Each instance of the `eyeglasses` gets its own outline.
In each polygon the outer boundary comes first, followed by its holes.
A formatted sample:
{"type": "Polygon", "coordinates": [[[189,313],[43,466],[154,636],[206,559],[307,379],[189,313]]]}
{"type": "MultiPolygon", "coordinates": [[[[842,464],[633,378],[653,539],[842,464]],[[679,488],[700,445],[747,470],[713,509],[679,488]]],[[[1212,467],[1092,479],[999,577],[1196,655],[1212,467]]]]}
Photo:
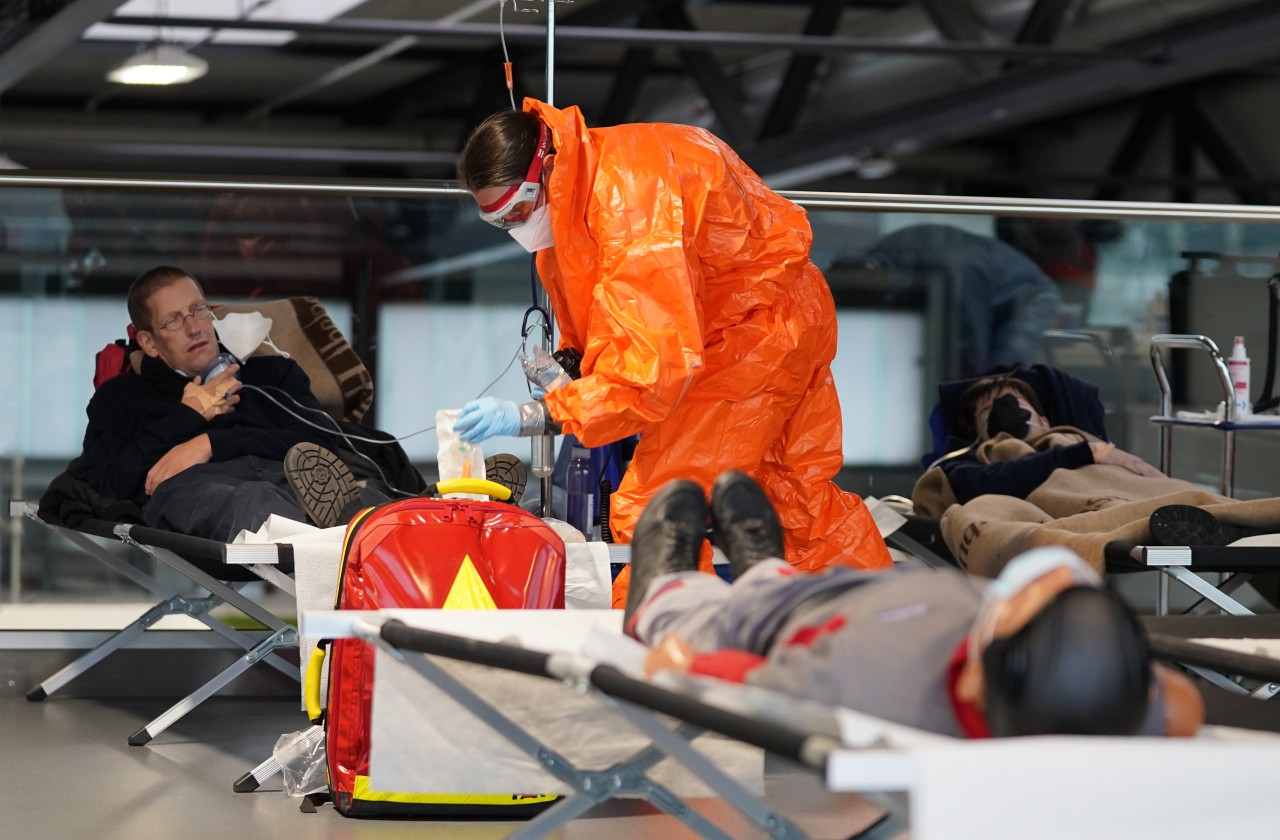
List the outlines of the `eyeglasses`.
{"type": "Polygon", "coordinates": [[[175,314],[157,327],[159,330],[171,332],[183,328],[188,317],[198,320],[209,320],[213,317],[213,313],[207,304],[201,303],[192,306],[187,314],[175,314]]]}
{"type": "Polygon", "coordinates": [[[480,219],[503,230],[525,222],[536,207],[541,190],[540,180],[546,155],[550,147],[550,131],[544,123],[540,132],[539,142],[528,170],[522,183],[512,186],[494,202],[479,206],[480,219]]]}

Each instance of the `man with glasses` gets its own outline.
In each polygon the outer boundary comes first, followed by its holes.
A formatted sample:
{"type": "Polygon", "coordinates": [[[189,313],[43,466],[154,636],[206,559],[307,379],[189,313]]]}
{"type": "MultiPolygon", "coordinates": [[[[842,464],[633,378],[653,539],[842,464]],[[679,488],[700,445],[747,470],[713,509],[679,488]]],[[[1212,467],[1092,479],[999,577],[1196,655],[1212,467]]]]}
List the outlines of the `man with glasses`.
{"type": "Polygon", "coordinates": [[[201,374],[221,353],[211,312],[199,282],[179,268],[160,266],[141,275],[131,286],[127,306],[144,355],[138,373],[117,376],[103,383],[90,401],[83,454],[72,466],[73,474],[104,495],[138,503],[149,526],[228,542],[243,529],[256,530],[273,514],[326,527],[337,524],[357,507],[388,500],[379,491],[358,486],[348,468],[331,451],[337,439],[297,418],[262,393],[262,388],[301,415],[326,420],[302,367],[284,356],[255,356],[203,380],[201,374]]]}

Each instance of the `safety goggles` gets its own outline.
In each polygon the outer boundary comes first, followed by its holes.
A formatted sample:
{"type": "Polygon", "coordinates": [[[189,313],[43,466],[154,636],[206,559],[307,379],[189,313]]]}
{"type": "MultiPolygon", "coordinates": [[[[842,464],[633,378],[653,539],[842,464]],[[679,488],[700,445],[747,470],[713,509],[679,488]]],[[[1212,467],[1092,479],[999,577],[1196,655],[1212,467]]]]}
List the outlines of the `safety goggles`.
{"type": "Polygon", "coordinates": [[[545,158],[550,146],[550,131],[544,123],[541,127],[539,141],[528,170],[522,183],[514,185],[494,202],[479,206],[479,215],[482,220],[504,230],[525,222],[536,207],[542,187],[540,182],[545,158]]]}

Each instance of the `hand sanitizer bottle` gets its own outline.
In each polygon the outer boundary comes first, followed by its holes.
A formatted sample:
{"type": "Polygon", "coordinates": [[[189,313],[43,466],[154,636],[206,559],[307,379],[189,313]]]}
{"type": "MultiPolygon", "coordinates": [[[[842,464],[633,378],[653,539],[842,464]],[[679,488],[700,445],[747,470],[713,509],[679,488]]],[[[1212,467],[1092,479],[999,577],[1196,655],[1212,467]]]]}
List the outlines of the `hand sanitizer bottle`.
{"type": "Polygon", "coordinates": [[[1236,417],[1241,418],[1251,414],[1250,389],[1250,363],[1242,336],[1235,336],[1232,353],[1228,361],[1230,377],[1233,386],[1236,417]]]}

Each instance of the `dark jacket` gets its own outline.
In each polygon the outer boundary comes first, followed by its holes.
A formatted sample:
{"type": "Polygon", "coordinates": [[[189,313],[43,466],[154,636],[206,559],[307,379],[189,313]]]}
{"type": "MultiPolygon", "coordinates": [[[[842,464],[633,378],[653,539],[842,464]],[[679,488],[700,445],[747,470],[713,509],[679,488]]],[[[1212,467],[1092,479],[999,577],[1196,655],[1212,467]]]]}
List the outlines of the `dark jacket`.
{"type": "MultiPolygon", "coordinates": [[[[259,392],[244,388],[233,411],[208,421],[180,401],[188,380],[158,359],[145,356],[139,374],[121,374],[102,384],[90,401],[83,453],[74,466],[74,475],[107,496],[145,504],[144,482],[149,469],[173,447],[207,432],[212,450],[212,461],[224,461],[250,454],[279,461],[296,442],[312,441],[333,449],[335,438],[293,417],[259,392]]],[[[277,355],[247,359],[238,374],[244,384],[283,390],[292,400],[273,390],[270,395],[322,426],[330,423],[311,391],[308,377],[294,361],[277,355]],[[294,402],[307,407],[313,411],[302,411],[294,402]]]]}
{"type": "Polygon", "coordinates": [[[985,464],[978,461],[973,449],[937,464],[945,474],[957,501],[963,504],[981,495],[996,494],[1025,499],[1058,468],[1074,469],[1094,463],[1091,447],[1086,439],[1079,443],[1066,446],[1055,446],[1042,452],[1026,455],[1011,461],[1002,461],[985,464]]]}

